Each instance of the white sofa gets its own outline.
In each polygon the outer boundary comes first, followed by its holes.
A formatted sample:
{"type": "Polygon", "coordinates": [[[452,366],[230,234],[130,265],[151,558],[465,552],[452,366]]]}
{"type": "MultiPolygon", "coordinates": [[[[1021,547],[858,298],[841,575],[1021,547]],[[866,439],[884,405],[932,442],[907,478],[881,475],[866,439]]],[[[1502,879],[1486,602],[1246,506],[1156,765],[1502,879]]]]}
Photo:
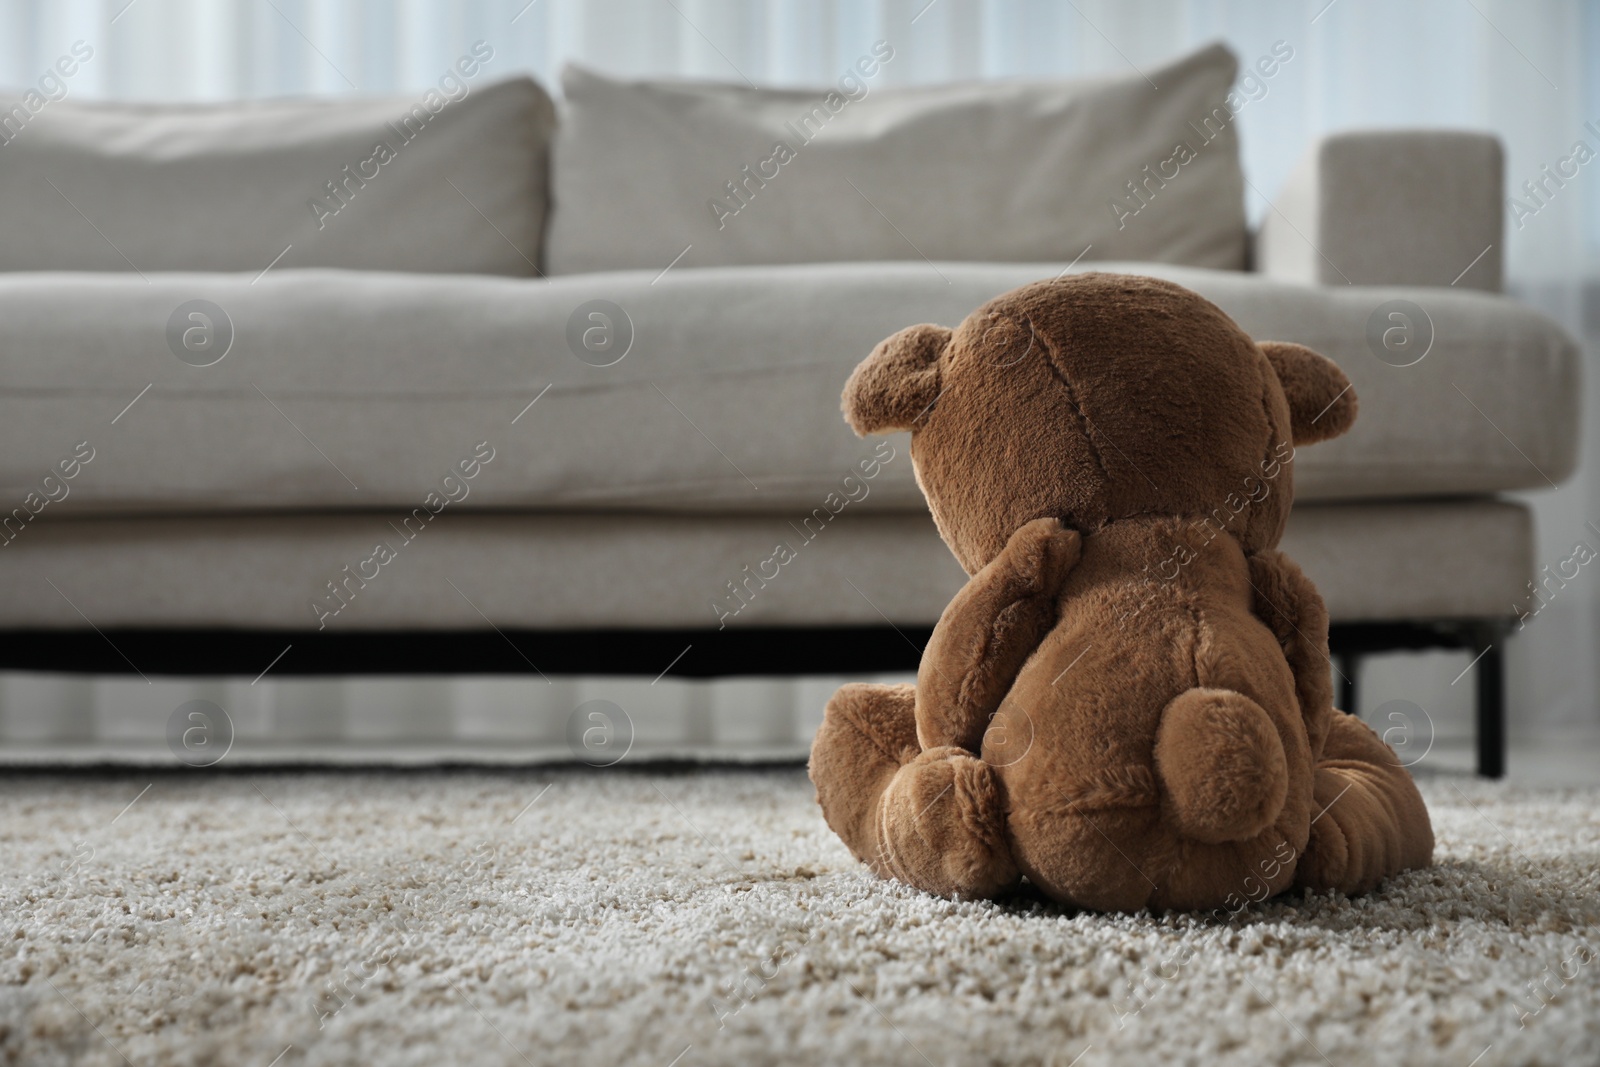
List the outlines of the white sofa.
{"type": "Polygon", "coordinates": [[[616,82],[575,71],[557,127],[548,99],[528,80],[483,87],[476,72],[390,164],[367,163],[376,124],[413,111],[411,102],[302,102],[201,110],[194,122],[158,108],[58,104],[0,150],[1,224],[20,236],[0,252],[0,646],[6,668],[252,673],[292,640],[280,672],[478,670],[655,673],[690,640],[697,652],[672,668],[687,675],[900,669],[964,578],[936,535],[912,476],[905,443],[855,440],[837,412],[844,377],[878,339],[912,322],[955,323],[990,296],[1066,269],[1158,273],[1202,292],[1259,338],[1303,342],[1341,364],[1362,401],[1354,432],[1295,459],[1297,502],[1284,545],[1320,586],[1335,624],[1335,653],[1436,641],[1480,649],[1480,769],[1499,774],[1503,736],[1499,646],[1533,580],[1530,513],[1499,494],[1561,482],[1576,464],[1579,350],[1550,320],[1500,295],[1500,148],[1487,135],[1418,131],[1342,134],[1318,143],[1248,246],[1231,125],[1202,146],[1203,164],[1154,189],[1143,219],[1121,219],[1100,173],[1139,175],[1165,115],[1232,83],[1233,58],[1214,48],[1157,73],[1169,92],[1153,115],[1126,81],[848,95],[833,124],[739,206],[740,244],[717,246],[708,204],[659,190],[707,188],[698,173],[740,175],[762,152],[714,151],[819,95],[616,82]],[[1039,157],[1007,170],[951,141],[976,128],[993,150],[1039,157]],[[952,256],[967,215],[994,218],[981,256],[952,256]],[[1113,144],[1077,118],[1087,98],[1132,144],[1113,144]],[[612,263],[621,250],[656,220],[647,265],[612,263]],[[799,549],[778,575],[750,578],[781,540],[799,549]],[[1101,170],[1040,182],[1075,159],[1072,147],[1101,170]],[[898,185],[910,172],[933,184],[915,196],[898,185]],[[833,238],[839,261],[815,261],[833,238]]]}

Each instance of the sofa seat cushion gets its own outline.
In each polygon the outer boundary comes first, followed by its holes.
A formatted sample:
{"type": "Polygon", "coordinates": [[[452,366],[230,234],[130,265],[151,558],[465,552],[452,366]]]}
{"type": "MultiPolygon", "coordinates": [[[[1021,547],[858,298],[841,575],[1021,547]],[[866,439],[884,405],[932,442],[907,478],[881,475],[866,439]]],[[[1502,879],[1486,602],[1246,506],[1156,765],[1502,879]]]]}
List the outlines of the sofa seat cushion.
{"type": "MultiPolygon", "coordinates": [[[[844,424],[838,398],[849,372],[881,338],[912,322],[955,323],[988,298],[1062,269],[1034,264],[876,263],[629,272],[536,279],[289,270],[250,275],[0,274],[0,492],[14,532],[15,509],[121,513],[381,509],[403,516],[433,493],[449,493],[456,508],[779,512],[797,521],[815,508],[924,511],[903,438],[858,441],[844,424]],[[483,441],[495,457],[453,489],[443,482],[483,441]],[[53,474],[85,441],[95,456],[68,482],[53,474]]],[[[1443,289],[1303,288],[1237,272],[1127,264],[1115,268],[1161,275],[1205,293],[1257,337],[1305,343],[1340,363],[1360,397],[1360,415],[1350,435],[1298,453],[1294,485],[1301,501],[1478,494],[1545,485],[1565,478],[1576,461],[1578,348],[1551,320],[1503,296],[1443,289]],[[1379,306],[1400,298],[1424,308],[1435,332],[1431,352],[1407,368],[1380,361],[1367,346],[1367,324],[1379,306]]]]}
{"type": "MultiPolygon", "coordinates": [[[[0,553],[0,629],[74,629],[99,642],[83,619],[99,627],[229,627],[349,632],[392,629],[487,629],[485,619],[502,628],[707,628],[749,626],[932,625],[966,579],[926,514],[844,514],[808,540],[781,516],[469,514],[442,516],[409,543],[380,514],[160,517],[93,516],[54,521],[0,553]],[[362,567],[380,540],[392,546],[394,558],[380,566],[362,567]],[[793,557],[776,569],[763,566],[780,540],[792,547],[793,557]]],[[[1333,621],[1509,617],[1525,599],[1531,572],[1531,521],[1525,506],[1497,501],[1467,500],[1424,503],[1319,505],[1294,509],[1283,545],[1321,589],[1333,621]]],[[[540,663],[540,669],[560,674],[560,664],[540,663]]]]}

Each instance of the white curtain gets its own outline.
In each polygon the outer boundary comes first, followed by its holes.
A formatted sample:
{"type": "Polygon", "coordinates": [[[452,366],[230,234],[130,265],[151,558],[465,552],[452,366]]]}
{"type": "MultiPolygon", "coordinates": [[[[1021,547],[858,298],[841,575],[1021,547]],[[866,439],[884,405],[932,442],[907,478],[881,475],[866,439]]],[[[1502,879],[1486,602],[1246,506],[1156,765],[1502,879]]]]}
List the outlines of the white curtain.
{"type": "MultiPolygon", "coordinates": [[[[1344,128],[1442,126],[1494,131],[1506,143],[1508,194],[1570,154],[1579,140],[1600,151],[1600,0],[1067,0],[0,0],[0,93],[37,85],[78,41],[94,52],[64,84],[69,98],[204,101],[292,94],[413,93],[431,85],[477,40],[494,48],[490,76],[529,73],[558,93],[561,64],[572,60],[620,76],[678,76],[781,85],[829,83],[880,38],[897,51],[879,84],[918,84],[960,79],[1081,76],[1143,69],[1214,39],[1228,42],[1246,68],[1281,40],[1295,52],[1238,117],[1252,217],[1257,219],[1316,134],[1344,128]]],[[[94,740],[122,746],[156,726],[190,693],[215,692],[240,709],[240,742],[481,743],[497,738],[531,746],[561,744],[558,726],[591,693],[637,709],[644,741],[803,750],[829,683],[644,683],[598,680],[540,693],[534,684],[457,680],[434,687],[376,681],[223,683],[11,677],[0,680],[0,746],[94,740]]],[[[1586,165],[1520,225],[1507,214],[1507,260],[1511,287],[1593,345],[1600,301],[1600,158],[1586,165]]],[[[1573,726],[1593,730],[1600,701],[1600,589],[1555,605],[1560,621],[1511,643],[1512,730],[1573,726]]],[[[1580,475],[1558,493],[1530,494],[1537,513],[1539,562],[1561,558],[1600,495],[1587,436],[1580,475]]],[[[1367,700],[1397,694],[1445,709],[1465,727],[1469,694],[1449,681],[1465,663],[1373,664],[1367,700]]],[[[1590,374],[1585,404],[1591,423],[1600,415],[1600,375],[1590,374]]]]}
{"type": "Polygon", "coordinates": [[[304,760],[575,760],[597,766],[656,758],[804,759],[829,697],[846,680],[913,681],[915,676],[687,679],[682,678],[481,676],[186,678],[0,672],[0,762],[113,761],[172,766],[176,757],[201,764],[304,760]]]}
{"type": "MultiPolygon", "coordinates": [[[[1584,128],[1600,116],[1600,3],[1563,0],[1319,0],[686,0],[0,0],[0,87],[33,85],[78,40],[95,54],[69,82],[69,93],[85,98],[207,100],[278,95],[413,92],[432,84],[476,40],[494,47],[493,76],[527,72],[556,90],[562,63],[576,61],[622,76],[671,75],[784,85],[831,82],[879,37],[895,44],[898,59],[883,71],[883,85],[977,78],[1078,76],[1141,69],[1211,40],[1224,39],[1247,65],[1284,40],[1295,56],[1239,117],[1247,175],[1258,193],[1270,198],[1314,135],[1332,129],[1377,126],[1450,126],[1493,130],[1508,146],[1508,187],[1513,190],[1565,156],[1581,138],[1600,151],[1600,137],[1584,128]]],[[[1595,273],[1600,254],[1600,166],[1596,160],[1521,228],[1511,223],[1507,251],[1512,277],[1529,280],[1595,273]]],[[[1265,203],[1252,192],[1252,214],[1259,219],[1265,203]]]]}

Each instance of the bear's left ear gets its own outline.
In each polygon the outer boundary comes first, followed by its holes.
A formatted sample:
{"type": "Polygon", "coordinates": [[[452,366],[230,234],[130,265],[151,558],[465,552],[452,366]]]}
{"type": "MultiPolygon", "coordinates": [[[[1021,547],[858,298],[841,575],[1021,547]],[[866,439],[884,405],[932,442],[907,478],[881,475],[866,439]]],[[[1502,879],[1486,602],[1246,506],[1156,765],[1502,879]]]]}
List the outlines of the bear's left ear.
{"type": "Polygon", "coordinates": [[[849,426],[860,436],[912,429],[917,421],[930,409],[940,392],[938,359],[954,332],[943,326],[924,324],[903,329],[878,344],[870,355],[854,370],[844,389],[841,406],[849,426]]]}
{"type": "Polygon", "coordinates": [[[1350,428],[1357,414],[1357,399],[1345,374],[1336,364],[1307,347],[1296,343],[1262,341],[1258,346],[1268,359],[1288,400],[1294,445],[1311,444],[1339,436],[1350,428]]]}

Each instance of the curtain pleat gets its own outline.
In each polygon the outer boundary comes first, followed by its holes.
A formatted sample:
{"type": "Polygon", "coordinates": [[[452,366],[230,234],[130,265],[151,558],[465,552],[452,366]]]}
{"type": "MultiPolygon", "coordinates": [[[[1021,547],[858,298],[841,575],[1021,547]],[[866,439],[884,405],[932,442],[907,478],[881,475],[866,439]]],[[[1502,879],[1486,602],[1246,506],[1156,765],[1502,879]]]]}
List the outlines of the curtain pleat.
{"type": "MultiPolygon", "coordinates": [[[[389,748],[487,745],[590,760],[598,750],[582,748],[582,732],[598,724],[631,741],[637,754],[746,753],[799,756],[807,750],[827,701],[844,677],[685,679],[614,677],[430,677],[190,678],[152,678],[0,672],[0,761],[8,748],[47,746],[123,747],[134,756],[160,755],[170,717],[191,701],[206,701],[225,713],[239,750],[271,755],[273,749],[312,749],[329,752],[389,748]],[[598,709],[607,719],[592,719],[589,713],[598,709]]],[[[881,681],[912,681],[911,675],[876,676],[881,681]]]]}

